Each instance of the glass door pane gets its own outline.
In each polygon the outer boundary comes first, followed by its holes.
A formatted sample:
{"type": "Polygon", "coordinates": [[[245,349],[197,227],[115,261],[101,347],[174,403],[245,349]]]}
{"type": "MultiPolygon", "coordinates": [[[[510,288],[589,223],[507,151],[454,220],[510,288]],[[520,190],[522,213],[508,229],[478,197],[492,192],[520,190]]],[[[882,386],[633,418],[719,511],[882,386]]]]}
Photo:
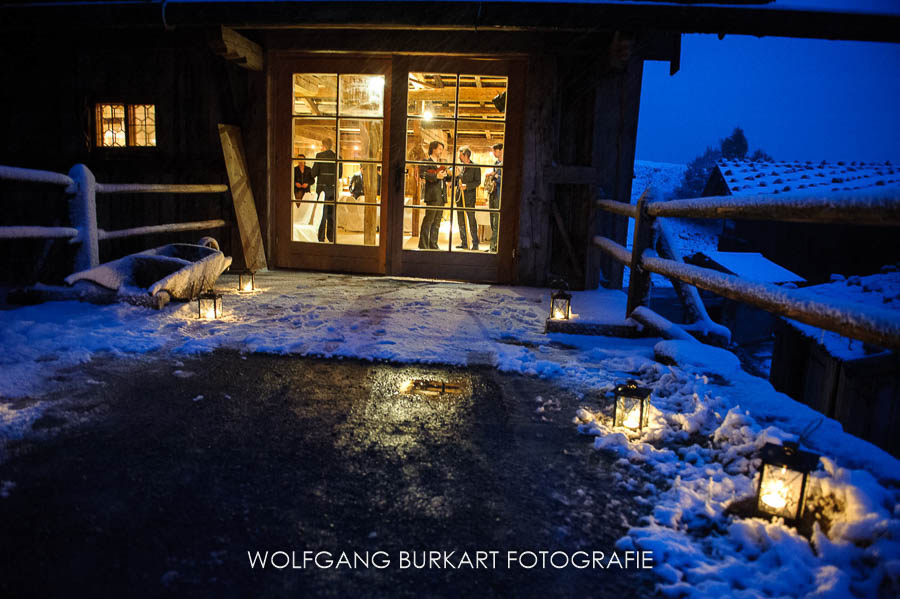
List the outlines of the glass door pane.
{"type": "Polygon", "coordinates": [[[291,216],[291,239],[297,242],[376,246],[380,243],[381,167],[384,140],[384,75],[351,74],[293,73],[293,129],[292,133],[293,189],[291,216]]]}
{"type": "Polygon", "coordinates": [[[410,72],[408,78],[403,248],[411,250],[433,250],[496,253],[502,189],[502,161],[506,114],[507,78],[499,76],[410,72]]]}

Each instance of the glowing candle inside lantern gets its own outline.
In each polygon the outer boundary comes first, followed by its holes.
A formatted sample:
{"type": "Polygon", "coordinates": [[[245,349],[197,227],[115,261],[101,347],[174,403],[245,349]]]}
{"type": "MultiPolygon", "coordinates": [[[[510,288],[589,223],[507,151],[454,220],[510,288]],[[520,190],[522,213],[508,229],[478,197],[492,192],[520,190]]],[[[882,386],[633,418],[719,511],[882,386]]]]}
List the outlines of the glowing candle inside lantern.
{"type": "Polygon", "coordinates": [[[243,281],[242,291],[252,291],[253,289],[252,281],[248,280],[243,281]]]}
{"type": "Polygon", "coordinates": [[[202,312],[202,318],[207,319],[215,319],[215,310],[214,306],[210,305],[204,305],[202,312]]]}
{"type": "Polygon", "coordinates": [[[771,508],[778,510],[782,510],[787,504],[787,499],[788,489],[785,484],[784,477],[786,474],[786,468],[782,466],[779,478],[770,478],[765,481],[765,484],[760,496],[761,501],[771,508]]]}
{"type": "Polygon", "coordinates": [[[557,306],[554,310],[554,316],[552,316],[556,319],[563,319],[565,318],[565,314],[564,310],[557,306]]]}
{"type": "Polygon", "coordinates": [[[626,417],[623,422],[623,426],[628,428],[635,429],[639,428],[640,418],[639,409],[636,408],[629,411],[626,417]]]}

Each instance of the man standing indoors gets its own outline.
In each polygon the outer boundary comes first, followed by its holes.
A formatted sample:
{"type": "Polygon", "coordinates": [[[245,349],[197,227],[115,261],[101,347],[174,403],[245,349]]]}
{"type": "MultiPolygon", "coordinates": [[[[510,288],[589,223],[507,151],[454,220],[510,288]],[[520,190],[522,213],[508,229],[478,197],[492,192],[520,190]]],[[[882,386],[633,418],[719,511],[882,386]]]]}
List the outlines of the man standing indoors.
{"type": "MultiPolygon", "coordinates": [[[[446,201],[446,183],[445,179],[448,173],[446,166],[437,164],[442,158],[445,146],[442,142],[434,140],[430,143],[428,149],[428,160],[432,164],[422,165],[419,169],[420,177],[424,179],[424,203],[429,206],[437,206],[442,207],[446,201]]],[[[439,229],[442,218],[443,208],[428,208],[421,224],[418,245],[419,249],[439,249],[438,244],[439,229]]]]}
{"type": "MultiPolygon", "coordinates": [[[[492,146],[492,152],[496,160],[493,171],[487,174],[485,184],[489,198],[489,208],[494,209],[500,209],[501,185],[501,167],[503,159],[503,143],[497,143],[492,146]]],[[[491,227],[492,233],[490,245],[490,251],[496,254],[498,242],[498,236],[499,212],[492,212],[490,216],[491,227]]]]}
{"type": "Polygon", "coordinates": [[[312,175],[316,180],[316,194],[324,193],[323,214],[318,231],[318,242],[326,241],[330,242],[334,241],[335,221],[335,211],[336,155],[332,149],[333,143],[331,139],[325,137],[322,141],[324,150],[316,154],[316,161],[312,170],[312,175]]]}
{"type": "MultiPolygon", "coordinates": [[[[456,180],[457,184],[456,203],[458,207],[474,208],[476,200],[476,191],[481,181],[481,168],[471,165],[471,149],[463,145],[459,150],[458,157],[463,164],[456,180]]],[[[479,250],[479,242],[475,212],[470,210],[466,211],[461,210],[457,212],[461,245],[456,246],[460,249],[468,249],[466,226],[467,217],[472,239],[472,250],[479,250]]]]}

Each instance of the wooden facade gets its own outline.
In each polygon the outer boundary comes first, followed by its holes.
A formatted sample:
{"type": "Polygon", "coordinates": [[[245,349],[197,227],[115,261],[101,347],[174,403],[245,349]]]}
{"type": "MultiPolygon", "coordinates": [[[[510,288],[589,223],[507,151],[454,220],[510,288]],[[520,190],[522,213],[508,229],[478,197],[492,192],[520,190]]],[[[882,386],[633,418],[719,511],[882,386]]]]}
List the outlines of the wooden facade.
{"type": "MultiPolygon", "coordinates": [[[[626,220],[595,209],[597,198],[629,202],[644,60],[667,60],[678,70],[681,31],[739,31],[757,22],[755,33],[774,31],[792,18],[802,30],[803,14],[784,10],[778,17],[750,8],[741,13],[672,6],[572,5],[563,10],[552,3],[484,3],[248,2],[214,3],[185,1],[176,3],[128,3],[128,7],[93,2],[1,7],[0,73],[5,83],[0,102],[6,116],[0,123],[0,164],[65,172],[75,163],[85,163],[102,183],[228,183],[217,126],[234,125],[241,129],[246,167],[269,267],[434,277],[538,285],[565,278],[574,289],[620,285],[622,269],[591,244],[598,233],[625,243],[626,220]],[[407,75],[414,70],[502,76],[508,84],[503,159],[503,198],[499,211],[499,241],[497,253],[411,251],[403,246],[404,198],[407,75]],[[284,239],[293,150],[285,140],[284,73],[316,72],[328,64],[340,65],[341,72],[375,73],[385,76],[380,210],[366,209],[366,245],[330,247],[284,239]],[[95,105],[104,102],[152,104],[157,108],[157,147],[97,148],[95,105]]],[[[204,197],[98,197],[99,227],[109,229],[214,218],[236,221],[229,195],[204,197]]],[[[17,282],[56,282],[70,271],[72,248],[64,242],[0,242],[0,249],[9,257],[0,278],[17,282]]],[[[2,224],[65,225],[68,217],[60,191],[2,183],[5,203],[2,224]]],[[[897,36],[887,23],[870,19],[841,21],[830,17],[817,21],[818,34],[863,39],[897,36]]],[[[100,248],[102,261],[167,242],[196,240],[188,233],[105,242],[100,248]]],[[[240,267],[244,258],[235,226],[212,233],[240,267]]],[[[375,169],[366,174],[371,190],[375,169]]]]}

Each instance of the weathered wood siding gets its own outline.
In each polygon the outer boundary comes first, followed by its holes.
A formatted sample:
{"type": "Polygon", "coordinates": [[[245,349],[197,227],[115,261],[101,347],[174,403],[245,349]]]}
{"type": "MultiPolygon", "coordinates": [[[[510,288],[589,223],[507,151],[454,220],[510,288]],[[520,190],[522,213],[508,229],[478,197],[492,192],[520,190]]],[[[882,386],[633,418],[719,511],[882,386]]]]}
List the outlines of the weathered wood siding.
{"type": "MultiPolygon", "coordinates": [[[[100,183],[228,183],[216,127],[219,122],[243,124],[248,113],[249,96],[247,72],[211,53],[202,37],[168,33],[114,32],[105,37],[82,40],[68,36],[18,41],[16,60],[0,60],[0,76],[5,81],[0,104],[8,118],[0,119],[0,164],[66,172],[76,163],[85,163],[100,183]],[[99,102],[150,103],[157,105],[157,148],[95,148],[94,104],[99,102]]],[[[98,194],[97,199],[98,226],[109,231],[137,226],[220,218],[234,223],[229,193],[210,194],[98,194]]],[[[17,241],[3,243],[0,249],[7,257],[0,278],[18,283],[57,282],[72,270],[73,247],[64,242],[17,241]]],[[[68,207],[61,190],[15,184],[3,186],[4,209],[1,223],[29,225],[67,224],[68,207]]],[[[227,254],[231,251],[231,231],[227,229],[146,236],[106,241],[100,243],[100,260],[105,261],[165,243],[193,242],[207,233],[216,237],[227,254]]]]}

